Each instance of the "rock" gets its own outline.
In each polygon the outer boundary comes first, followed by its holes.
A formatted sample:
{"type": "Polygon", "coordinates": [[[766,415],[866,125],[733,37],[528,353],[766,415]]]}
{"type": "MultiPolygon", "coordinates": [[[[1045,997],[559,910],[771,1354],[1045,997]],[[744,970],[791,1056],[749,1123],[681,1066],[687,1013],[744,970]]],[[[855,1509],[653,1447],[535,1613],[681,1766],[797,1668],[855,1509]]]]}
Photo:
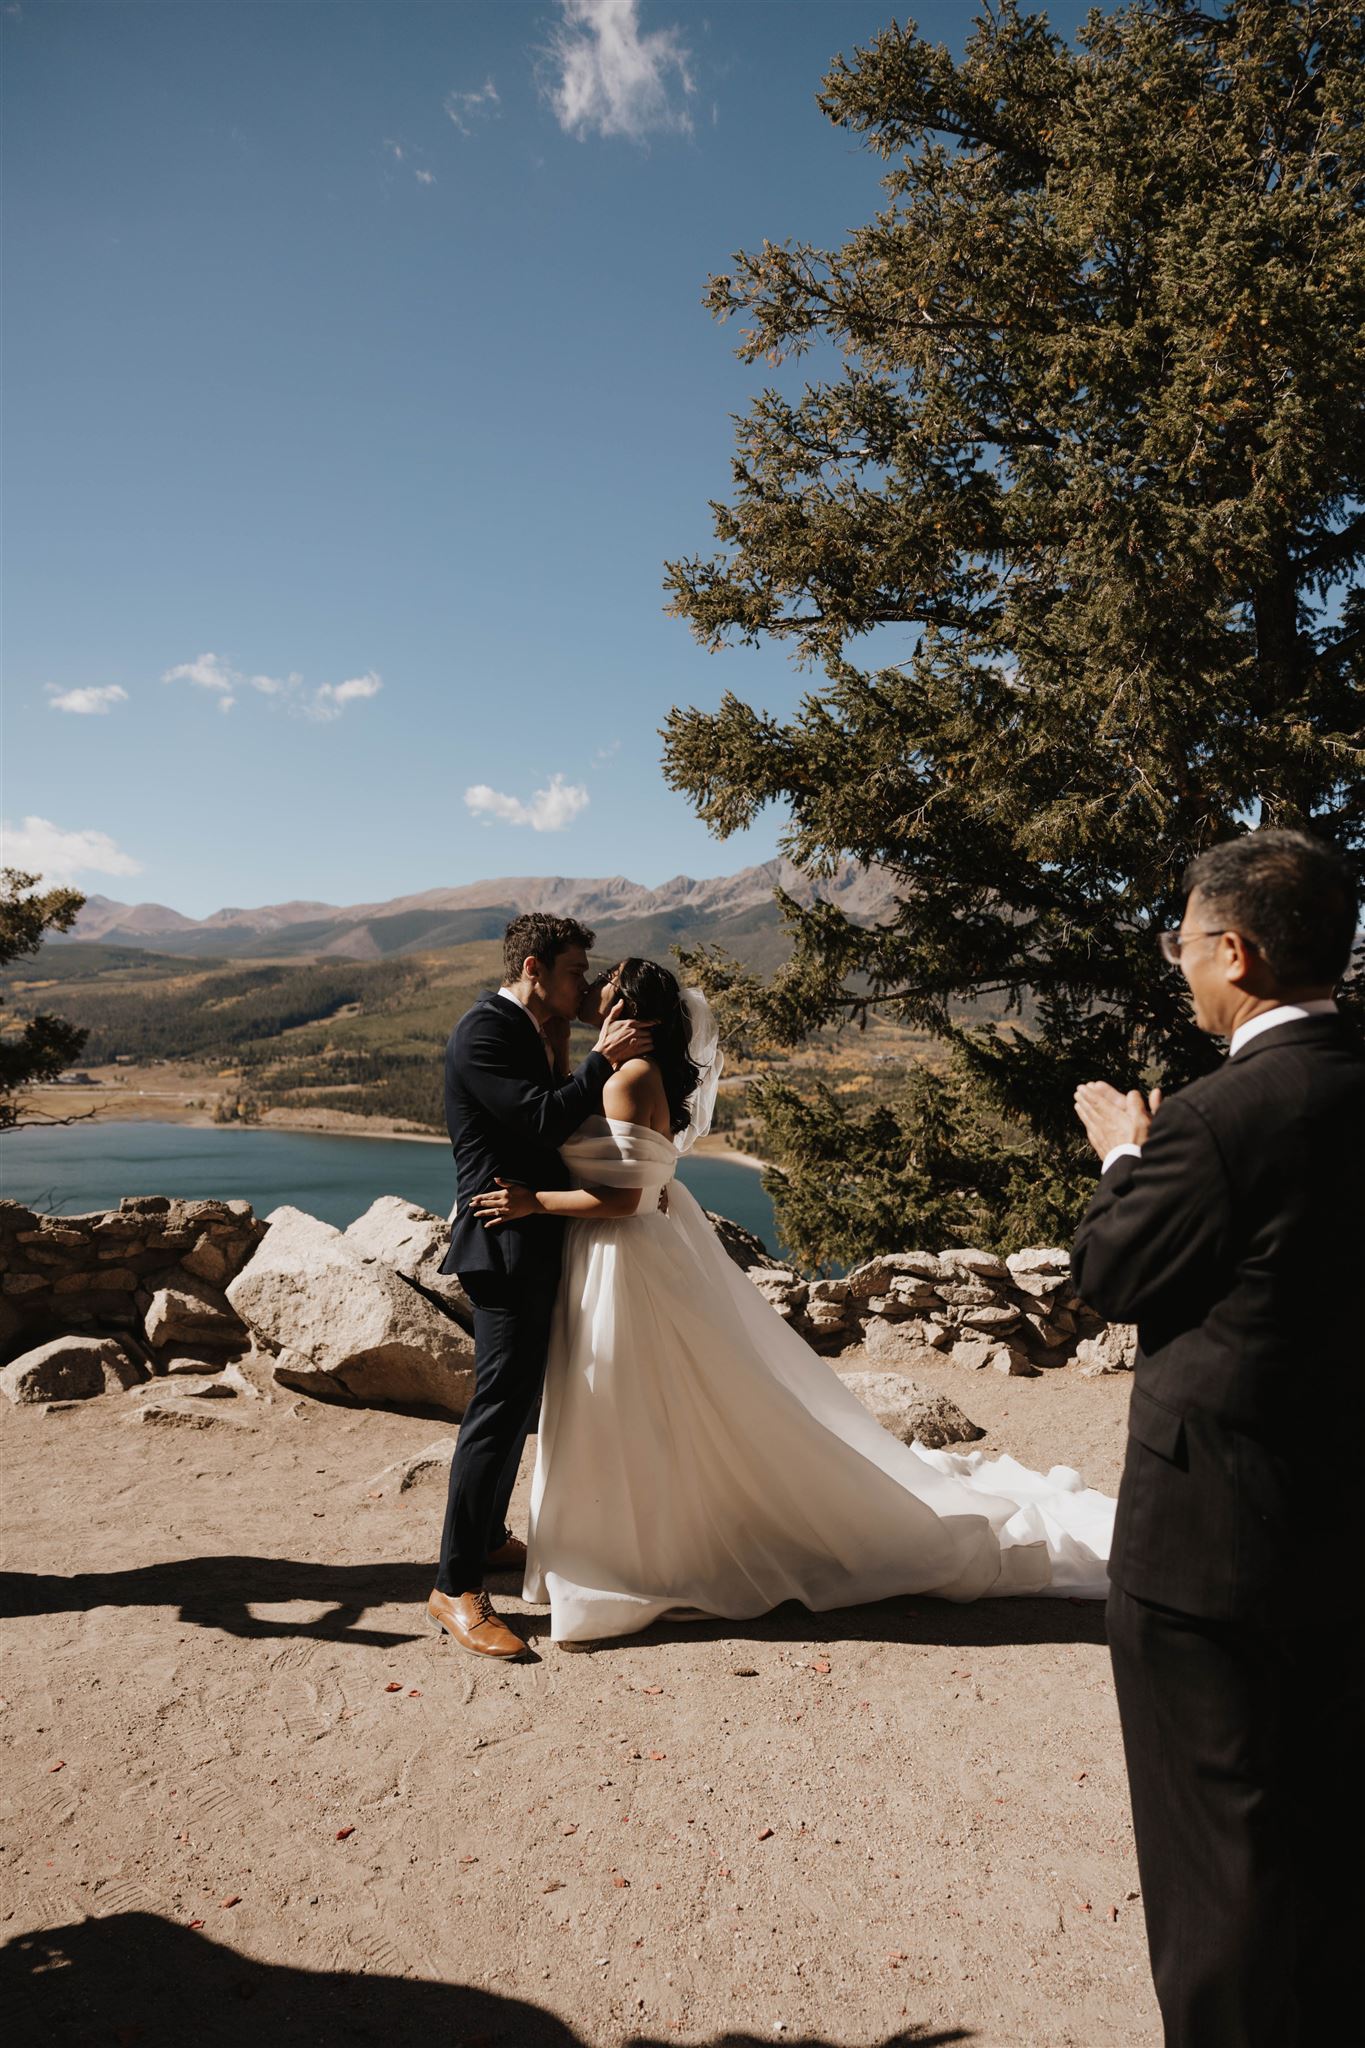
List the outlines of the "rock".
{"type": "Polygon", "coordinates": [[[185,1254],[180,1262],[184,1270],[218,1288],[223,1288],[234,1275],[241,1262],[233,1258],[226,1244],[215,1239],[207,1230],[185,1254]]]}
{"type": "Polygon", "coordinates": [[[0,1372],[0,1391],[18,1405],[85,1399],[132,1386],[147,1378],[146,1372],[115,1339],[89,1336],[59,1337],[16,1358],[0,1372]]]}
{"type": "Polygon", "coordinates": [[[1013,1345],[1006,1344],[997,1346],[990,1360],[991,1369],[1006,1376],[1027,1377],[1039,1377],[1039,1367],[1024,1351],[1013,1345]]]}
{"type": "Polygon", "coordinates": [[[224,1374],[211,1368],[208,1372],[195,1375],[181,1374],[167,1382],[158,1380],[149,1384],[145,1390],[147,1396],[160,1400],[172,1395],[177,1400],[184,1398],[233,1399],[239,1389],[224,1374]]]}
{"type": "Polygon", "coordinates": [[[147,1341],[161,1351],[173,1344],[210,1345],[237,1348],[246,1340],[244,1327],[223,1293],[192,1275],[182,1275],[153,1292],[143,1320],[147,1341]]]}
{"type": "Polygon", "coordinates": [[[998,1298],[996,1290],[975,1277],[940,1282],[937,1291],[943,1302],[951,1307],[984,1306],[994,1305],[998,1298]]]}
{"type": "Polygon", "coordinates": [[[775,1267],[777,1262],[768,1251],[760,1238],[729,1219],[712,1212],[705,1212],[728,1256],[746,1273],[755,1267],[775,1267]]]}
{"type": "Polygon", "coordinates": [[[804,1308],[807,1297],[807,1284],[790,1268],[754,1266],[748,1269],[748,1277],[768,1302],[784,1320],[792,1321],[804,1308]]]}
{"type": "Polygon", "coordinates": [[[1016,1328],[1022,1322],[1019,1309],[1003,1305],[965,1307],[957,1318],[960,1326],[999,1335],[1010,1329],[1016,1328]]]}
{"type": "Polygon", "coordinates": [[[268,1218],[270,1228],[248,1264],[227,1289],[231,1306],[258,1336],[281,1353],[274,1367],[276,1381],[294,1390],[365,1405],[426,1406],[459,1417],[473,1392],[473,1341],[458,1324],[379,1258],[365,1259],[343,1233],[291,1207],[281,1207],[268,1218]]]}
{"type": "Polygon", "coordinates": [[[473,1329],[473,1308],[456,1275],[443,1275],[439,1269],[449,1247],[450,1226],[447,1220],[394,1196],[381,1197],[342,1234],[363,1259],[379,1259],[436,1300],[468,1329],[473,1329]]]}
{"type": "Polygon", "coordinates": [[[841,1303],[822,1299],[812,1300],[808,1299],[805,1310],[805,1318],[812,1328],[819,1330],[842,1329],[849,1321],[847,1308],[841,1303]]]}
{"type": "Polygon", "coordinates": [[[1085,1377],[1103,1376],[1134,1369],[1137,1344],[1136,1329],[1132,1326],[1112,1324],[1106,1326],[1099,1334],[1083,1340],[1076,1348],[1075,1358],[1085,1377]]]}
{"type": "Polygon", "coordinates": [[[942,1266],[954,1271],[974,1274],[983,1278],[1006,1280],[1009,1276],[1009,1270],[1005,1263],[996,1256],[985,1251],[968,1247],[947,1250],[941,1254],[942,1266]]]}
{"type": "Polygon", "coordinates": [[[932,1361],[935,1365],[942,1362],[940,1347],[948,1341],[948,1334],[936,1325],[918,1321],[889,1322],[879,1319],[868,1322],[863,1334],[864,1349],[869,1358],[911,1366],[932,1361]]]}
{"type": "Polygon", "coordinates": [[[846,1304],[850,1297],[849,1282],[845,1279],[819,1279],[808,1283],[808,1297],[811,1304],[818,1302],[833,1304],[846,1304]]]}
{"type": "Polygon", "coordinates": [[[1074,1333],[1074,1322],[1070,1316],[1062,1312],[1053,1320],[1040,1313],[1028,1313],[1025,1318],[1026,1325],[1045,1348],[1054,1349],[1066,1344],[1074,1333]]]}
{"type": "Polygon", "coordinates": [[[184,1427],[197,1428],[226,1427],[244,1430],[249,1427],[242,1420],[213,1407],[207,1408],[163,1401],[142,1403],[123,1419],[137,1425],[155,1427],[184,1427]]]}
{"type": "Polygon", "coordinates": [[[881,1255],[856,1267],[846,1276],[849,1292],[854,1299],[862,1301],[890,1293],[893,1280],[898,1276],[911,1276],[935,1281],[944,1270],[934,1254],[920,1252],[881,1255]]]}
{"type": "Polygon", "coordinates": [[[400,1494],[417,1489],[433,1488],[444,1492],[457,1439],[452,1436],[436,1440],[417,1453],[385,1468],[367,1482],[367,1490],[400,1494]]]}
{"type": "Polygon", "coordinates": [[[0,1288],[5,1295],[20,1296],[48,1290],[50,1283],[46,1277],[40,1274],[30,1274],[15,1272],[8,1272],[0,1276],[0,1288]]]}
{"type": "Polygon", "coordinates": [[[969,1338],[959,1338],[952,1345],[948,1355],[953,1363],[971,1370],[982,1370],[992,1363],[998,1346],[983,1335],[969,1338]]]}
{"type": "Polygon", "coordinates": [[[1042,1277],[1047,1276],[1068,1277],[1070,1272],[1070,1253],[1061,1248],[1024,1249],[1006,1256],[1005,1264],[1011,1276],[1017,1281],[1024,1276],[1042,1277]]]}
{"type": "Polygon", "coordinates": [[[126,1196],[119,1202],[119,1213],[123,1215],[150,1216],[165,1215],[171,1208],[170,1198],[162,1196],[126,1196]]]}
{"type": "Polygon", "coordinates": [[[927,1392],[902,1373],[851,1371],[838,1374],[846,1387],[867,1407],[881,1425],[906,1444],[917,1441],[928,1449],[940,1449],[952,1443],[975,1441],[985,1435],[985,1431],[970,1421],[948,1397],[927,1392]]]}
{"type": "Polygon", "coordinates": [[[225,1360],[208,1360],[186,1355],[177,1355],[163,1361],[161,1372],[173,1379],[185,1376],[200,1376],[208,1374],[221,1374],[225,1368],[225,1360]]]}

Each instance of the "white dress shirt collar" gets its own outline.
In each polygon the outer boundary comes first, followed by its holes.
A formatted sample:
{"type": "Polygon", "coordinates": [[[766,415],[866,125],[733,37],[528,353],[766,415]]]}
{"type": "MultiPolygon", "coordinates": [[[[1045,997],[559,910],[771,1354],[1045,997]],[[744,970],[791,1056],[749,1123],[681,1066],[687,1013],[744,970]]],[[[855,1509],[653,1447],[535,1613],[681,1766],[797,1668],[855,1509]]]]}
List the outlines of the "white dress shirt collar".
{"type": "Polygon", "coordinates": [[[510,987],[500,986],[497,992],[499,996],[523,1012],[528,1018],[541,1040],[547,1060],[553,1074],[555,1067],[555,1059],[553,1051],[541,1025],[529,1008],[510,987]]]}
{"type": "Polygon", "coordinates": [[[1283,1024],[1315,1016],[1336,1014],[1337,1006],[1334,1000],[1329,998],[1312,1000],[1299,1004],[1284,1004],[1256,1015],[1239,1026],[1232,1036],[1229,1047],[1228,1058],[1235,1057],[1244,1046],[1265,1031],[1283,1024]]]}

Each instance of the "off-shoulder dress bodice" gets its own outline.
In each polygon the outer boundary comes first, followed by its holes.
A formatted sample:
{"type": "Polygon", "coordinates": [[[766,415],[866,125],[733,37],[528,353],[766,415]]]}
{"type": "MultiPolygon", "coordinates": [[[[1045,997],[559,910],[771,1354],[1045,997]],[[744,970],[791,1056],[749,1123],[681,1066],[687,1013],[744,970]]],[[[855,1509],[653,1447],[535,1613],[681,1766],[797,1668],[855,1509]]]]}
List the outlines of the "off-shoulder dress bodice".
{"type": "Polygon", "coordinates": [[[603,1116],[588,1117],[575,1135],[560,1150],[576,1187],[638,1188],[648,1192],[658,1192],[674,1178],[679,1158],[673,1139],[646,1126],[603,1116]]]}

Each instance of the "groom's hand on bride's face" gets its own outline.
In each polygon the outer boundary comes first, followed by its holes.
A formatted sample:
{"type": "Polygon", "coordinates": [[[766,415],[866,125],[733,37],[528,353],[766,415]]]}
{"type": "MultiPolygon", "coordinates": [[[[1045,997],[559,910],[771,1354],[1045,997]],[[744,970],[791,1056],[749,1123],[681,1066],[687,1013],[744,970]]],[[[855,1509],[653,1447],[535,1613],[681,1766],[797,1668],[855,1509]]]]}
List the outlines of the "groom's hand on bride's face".
{"type": "Polygon", "coordinates": [[[594,1049],[604,1055],[614,1068],[618,1068],[631,1058],[647,1056],[652,1049],[652,1020],[626,1018],[621,1015],[623,1005],[619,1000],[612,1007],[604,1021],[594,1049]]]}

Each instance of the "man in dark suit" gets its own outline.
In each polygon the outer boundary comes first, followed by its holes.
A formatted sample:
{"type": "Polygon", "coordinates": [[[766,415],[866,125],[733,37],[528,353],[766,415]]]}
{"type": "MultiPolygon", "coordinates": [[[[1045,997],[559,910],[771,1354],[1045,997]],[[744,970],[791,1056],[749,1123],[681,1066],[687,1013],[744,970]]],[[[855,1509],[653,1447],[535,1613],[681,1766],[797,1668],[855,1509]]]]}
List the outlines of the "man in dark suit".
{"type": "Polygon", "coordinates": [[[1330,847],[1302,833],[1262,830],[1215,847],[1191,864],[1180,931],[1163,935],[1163,952],[1186,976],[1200,1029],[1231,1041],[1225,1064],[1163,1103],[1092,1082],[1077,1090],[1077,1109],[1104,1168],[1072,1253],[1077,1290],[1104,1317],[1139,1326],[1126,1462],[1118,1501],[1107,1617],[1152,1965],[1169,2048],[1308,2048],[1353,2032],[1361,1900],[1362,1734],[1362,1386],[1365,1382],[1365,1064],[1332,998],[1356,937],[1356,895],[1348,868],[1330,847]]]}
{"type": "Polygon", "coordinates": [[[530,1216],[488,1231],[470,1206],[472,1197],[505,1182],[546,1190],[569,1185],[558,1148],[590,1115],[600,1112],[604,1082],[616,1066],[650,1048],[648,1025],[609,1014],[594,1048],[575,1074],[567,1069],[568,1032],[587,994],[591,931],[570,919],[529,912],[509,924],[504,941],[505,980],[498,992],[481,998],[451,1033],[445,1057],[445,1110],[456,1164],[458,1203],[443,1271],[457,1274],[474,1308],[476,1390],[463,1419],[451,1468],[436,1587],[428,1603],[430,1615],[466,1649],[492,1657],[523,1658],[526,1644],[497,1616],[482,1586],[486,1570],[520,1570],[526,1549],[506,1528],[506,1513],[526,1439],[539,1406],[552,1310],[559,1279],[563,1224],[552,1218],[530,1216]]]}

